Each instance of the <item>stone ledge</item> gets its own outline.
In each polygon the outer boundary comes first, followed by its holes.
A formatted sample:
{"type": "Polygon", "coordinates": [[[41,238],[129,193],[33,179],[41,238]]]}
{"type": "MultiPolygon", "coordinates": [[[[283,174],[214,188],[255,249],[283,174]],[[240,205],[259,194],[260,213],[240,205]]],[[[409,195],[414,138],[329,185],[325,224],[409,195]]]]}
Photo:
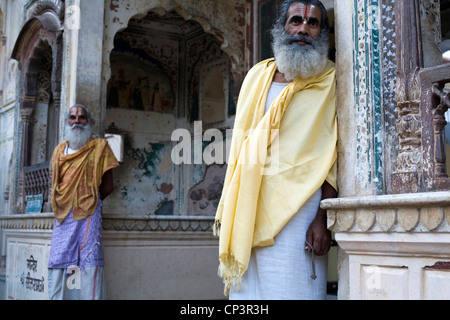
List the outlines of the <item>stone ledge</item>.
{"type": "Polygon", "coordinates": [[[38,213],[34,214],[14,214],[10,215],[0,216],[0,228],[5,229],[23,229],[40,230],[44,230],[53,229],[54,217],[52,213],[38,213]]]}
{"type": "Polygon", "coordinates": [[[450,232],[450,192],[436,192],[432,193],[423,193],[395,195],[369,196],[362,197],[329,199],[321,201],[321,208],[328,210],[328,227],[331,231],[338,232],[450,232]]]}
{"type": "MultiPolygon", "coordinates": [[[[214,222],[214,217],[196,216],[149,216],[127,215],[105,214],[103,217],[103,230],[126,231],[182,231],[211,232],[214,222]]],[[[52,213],[40,213],[38,214],[19,214],[0,216],[0,228],[5,229],[16,229],[39,230],[44,230],[53,229],[54,217],[52,213]]]]}
{"type": "Polygon", "coordinates": [[[196,216],[149,216],[127,215],[114,215],[111,214],[103,216],[103,230],[126,231],[185,231],[212,232],[212,228],[214,224],[214,217],[196,216]]]}

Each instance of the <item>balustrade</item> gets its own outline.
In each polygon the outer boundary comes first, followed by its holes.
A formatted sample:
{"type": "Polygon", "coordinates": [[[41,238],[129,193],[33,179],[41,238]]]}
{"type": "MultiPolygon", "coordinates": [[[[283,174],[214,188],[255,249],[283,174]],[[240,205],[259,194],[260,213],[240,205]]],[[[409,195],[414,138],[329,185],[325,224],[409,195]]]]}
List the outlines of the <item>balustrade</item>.
{"type": "Polygon", "coordinates": [[[43,204],[44,210],[48,211],[50,202],[49,200],[50,196],[49,189],[50,191],[51,179],[50,162],[47,161],[42,163],[26,167],[24,167],[23,192],[24,197],[26,200],[26,196],[34,195],[38,195],[42,194],[44,202],[43,204]]]}

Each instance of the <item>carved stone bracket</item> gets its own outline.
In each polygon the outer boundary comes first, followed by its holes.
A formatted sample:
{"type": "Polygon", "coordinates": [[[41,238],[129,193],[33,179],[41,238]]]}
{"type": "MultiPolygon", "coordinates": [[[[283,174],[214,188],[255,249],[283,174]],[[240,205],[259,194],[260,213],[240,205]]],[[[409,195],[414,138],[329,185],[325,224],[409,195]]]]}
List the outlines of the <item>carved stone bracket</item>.
{"type": "Polygon", "coordinates": [[[365,197],[329,199],[322,201],[321,207],[328,211],[328,227],[331,231],[338,232],[361,232],[365,233],[380,232],[416,232],[420,233],[427,232],[450,232],[450,194],[447,192],[434,192],[432,193],[423,193],[396,195],[370,196],[365,197]]]}

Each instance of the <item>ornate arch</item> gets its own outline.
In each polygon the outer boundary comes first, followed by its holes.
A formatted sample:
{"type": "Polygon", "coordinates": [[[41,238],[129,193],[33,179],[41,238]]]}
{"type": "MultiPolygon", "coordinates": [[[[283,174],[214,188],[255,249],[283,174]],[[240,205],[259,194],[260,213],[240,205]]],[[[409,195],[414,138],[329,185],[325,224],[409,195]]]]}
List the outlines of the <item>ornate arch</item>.
{"type": "Polygon", "coordinates": [[[149,1],[139,7],[140,1],[135,0],[127,3],[126,10],[120,10],[123,1],[112,1],[110,9],[106,11],[105,22],[109,27],[105,30],[104,47],[104,78],[109,79],[110,65],[109,56],[114,47],[114,38],[117,33],[127,28],[129,21],[133,18],[143,18],[150,12],[155,12],[162,16],[169,12],[175,11],[187,21],[193,20],[199,23],[205,32],[214,35],[219,41],[221,45],[221,49],[229,56],[231,63],[231,71],[236,85],[239,87],[245,74],[252,64],[248,38],[247,39],[250,28],[247,16],[251,14],[248,2],[243,1],[242,5],[236,4],[226,1],[221,2],[203,1],[194,1],[194,5],[189,1],[175,1],[166,5],[160,3],[163,1],[149,1]],[[232,11],[234,16],[220,12],[224,10],[232,11]]]}
{"type": "Polygon", "coordinates": [[[46,133],[51,141],[47,141],[47,148],[53,150],[57,142],[58,131],[61,89],[62,55],[64,6],[61,1],[39,1],[30,11],[30,17],[21,30],[15,44],[11,57],[19,62],[20,80],[18,89],[19,95],[19,109],[20,115],[18,121],[19,134],[16,149],[19,167],[19,178],[16,182],[19,202],[16,209],[23,212],[26,198],[30,185],[36,186],[36,181],[39,181],[39,186],[33,190],[34,194],[42,193],[48,210],[49,196],[48,188],[49,186],[48,163],[43,163],[30,167],[32,140],[32,119],[38,102],[39,94],[38,86],[40,82],[41,68],[43,61],[48,61],[47,72],[51,69],[50,84],[45,84],[53,101],[47,105],[52,116],[47,125],[51,132],[46,133]],[[42,175],[46,179],[41,179],[42,175]]]}

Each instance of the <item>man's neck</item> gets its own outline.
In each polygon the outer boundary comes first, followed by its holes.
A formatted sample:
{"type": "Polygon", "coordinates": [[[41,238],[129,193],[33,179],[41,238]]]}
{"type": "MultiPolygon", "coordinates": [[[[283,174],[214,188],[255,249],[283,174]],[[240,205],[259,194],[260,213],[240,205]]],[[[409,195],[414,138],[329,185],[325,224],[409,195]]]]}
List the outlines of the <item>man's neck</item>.
{"type": "Polygon", "coordinates": [[[67,148],[77,151],[81,149],[83,147],[90,141],[92,137],[90,138],[84,143],[80,146],[78,147],[76,144],[72,143],[72,145],[68,139],[67,141],[67,148]]]}
{"type": "Polygon", "coordinates": [[[77,151],[77,150],[81,149],[81,147],[77,147],[71,146],[69,143],[67,146],[68,150],[69,149],[77,151]]]}
{"type": "Polygon", "coordinates": [[[288,81],[285,77],[284,74],[280,72],[277,70],[274,76],[273,81],[273,82],[284,83],[289,83],[292,81],[288,81]]]}

